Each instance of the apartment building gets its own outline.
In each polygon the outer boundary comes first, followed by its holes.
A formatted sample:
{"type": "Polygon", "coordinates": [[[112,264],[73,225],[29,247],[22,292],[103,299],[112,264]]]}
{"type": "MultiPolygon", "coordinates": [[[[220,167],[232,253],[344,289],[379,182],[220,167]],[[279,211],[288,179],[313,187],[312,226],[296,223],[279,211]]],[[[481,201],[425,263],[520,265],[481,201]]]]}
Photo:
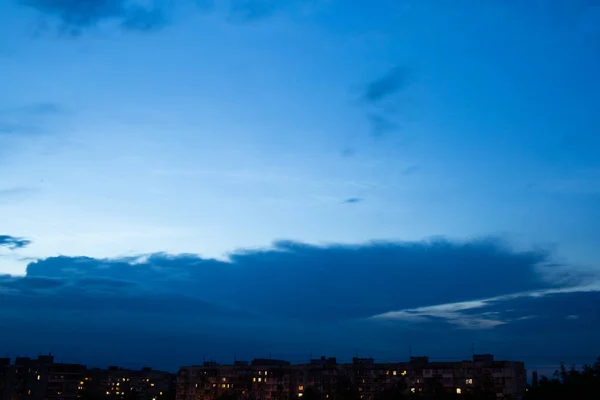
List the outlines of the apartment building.
{"type": "Polygon", "coordinates": [[[84,375],[86,367],[78,364],[55,363],[52,355],[44,355],[34,359],[23,357],[16,358],[14,365],[10,365],[10,360],[3,359],[0,374],[5,376],[5,385],[5,389],[1,390],[3,400],[72,400],[77,399],[79,385],[84,375]]]}
{"type": "Polygon", "coordinates": [[[178,374],[176,400],[213,400],[217,398],[234,398],[264,400],[284,400],[301,398],[310,391],[311,400],[316,396],[321,399],[335,398],[339,391],[349,389],[356,391],[356,397],[365,400],[376,400],[382,391],[392,388],[418,394],[434,391],[461,394],[481,392],[494,393],[500,399],[507,397],[520,399],[526,391],[526,372],[523,363],[511,361],[495,361],[493,355],[474,355],[472,360],[451,362],[430,362],[428,357],[411,357],[410,362],[386,363],[377,363],[371,358],[353,358],[352,363],[338,364],[335,358],[323,358],[312,360],[307,364],[291,365],[286,361],[257,359],[250,363],[238,361],[232,365],[219,365],[213,362],[205,363],[201,366],[182,367],[178,374]]]}
{"type": "Polygon", "coordinates": [[[14,372],[9,358],[0,358],[0,400],[12,400],[14,397],[13,393],[14,387],[14,372]]]}
{"type": "Polygon", "coordinates": [[[83,365],[75,364],[55,363],[53,356],[45,355],[32,359],[25,357],[18,357],[11,366],[10,359],[0,359],[0,400],[96,400],[100,399],[117,400],[174,400],[175,376],[168,372],[154,370],[150,368],[144,368],[140,370],[129,370],[111,366],[107,369],[88,369],[83,365]]]}
{"type": "Polygon", "coordinates": [[[526,391],[526,371],[523,362],[507,361],[495,361],[493,355],[489,354],[482,355],[474,355],[472,360],[455,362],[432,362],[421,360],[414,360],[410,369],[411,391],[415,392],[427,390],[428,388],[437,387],[445,391],[460,394],[480,391],[493,392],[499,398],[521,398],[526,391]]]}
{"type": "Polygon", "coordinates": [[[82,397],[121,399],[152,400],[171,400],[174,388],[174,377],[171,373],[160,371],[147,367],[140,370],[133,370],[116,367],[110,367],[107,369],[91,369],[87,371],[86,375],[81,383],[80,389],[82,397]]]}

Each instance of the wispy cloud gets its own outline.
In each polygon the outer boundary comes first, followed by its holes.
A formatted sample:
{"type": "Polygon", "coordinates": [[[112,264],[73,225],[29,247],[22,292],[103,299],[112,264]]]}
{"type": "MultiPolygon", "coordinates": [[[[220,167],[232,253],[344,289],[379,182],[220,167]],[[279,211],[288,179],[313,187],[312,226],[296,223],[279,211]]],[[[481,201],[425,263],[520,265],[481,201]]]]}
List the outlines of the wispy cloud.
{"type": "Polygon", "coordinates": [[[363,104],[368,108],[367,118],[371,127],[372,136],[381,137],[400,128],[398,120],[398,112],[396,107],[390,106],[402,92],[406,90],[411,80],[410,74],[408,68],[401,66],[396,66],[389,71],[384,75],[373,80],[365,85],[360,94],[359,98],[363,104]]]}
{"type": "Polygon", "coordinates": [[[348,198],[343,201],[342,203],[345,204],[354,204],[362,202],[363,200],[362,198],[352,197],[353,198],[348,198]]]}
{"type": "MultiPolygon", "coordinates": [[[[534,318],[539,314],[547,313],[548,309],[544,307],[533,309],[514,309],[514,303],[526,300],[530,302],[538,299],[543,304],[543,299],[563,295],[593,293],[600,292],[600,281],[597,283],[577,286],[521,292],[477,300],[436,305],[388,312],[373,316],[373,320],[383,320],[413,322],[425,322],[433,320],[443,320],[466,329],[486,329],[517,321],[522,321],[534,318]]],[[[575,319],[572,314],[567,314],[562,318],[575,319]]]]}
{"type": "Polygon", "coordinates": [[[62,32],[72,35],[78,35],[88,28],[107,22],[113,22],[126,29],[146,31],[161,28],[166,24],[166,15],[160,1],[154,0],[143,2],[133,0],[20,0],[21,5],[37,10],[41,15],[58,21],[62,32]]]}
{"type": "Polygon", "coordinates": [[[6,247],[10,249],[18,249],[23,248],[29,245],[31,242],[30,240],[23,238],[6,235],[0,235],[0,247],[6,247]]]}
{"type": "Polygon", "coordinates": [[[21,135],[25,134],[30,135],[39,134],[44,132],[42,125],[48,118],[65,114],[67,112],[63,107],[58,104],[49,102],[42,102],[19,106],[0,109],[0,135],[21,135]]]}
{"type": "Polygon", "coordinates": [[[364,101],[368,103],[379,103],[399,93],[407,87],[409,80],[409,75],[407,67],[397,66],[389,71],[384,75],[368,83],[365,87],[361,96],[364,101]]]}

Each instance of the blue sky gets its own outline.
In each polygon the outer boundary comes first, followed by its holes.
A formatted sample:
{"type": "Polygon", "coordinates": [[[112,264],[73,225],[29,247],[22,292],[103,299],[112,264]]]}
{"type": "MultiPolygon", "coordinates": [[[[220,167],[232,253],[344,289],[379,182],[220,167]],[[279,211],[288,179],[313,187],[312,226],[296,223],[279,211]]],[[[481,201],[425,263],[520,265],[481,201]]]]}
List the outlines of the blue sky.
{"type": "Polygon", "coordinates": [[[228,358],[235,351],[249,356],[275,353],[292,358],[319,351],[351,356],[357,347],[380,358],[404,358],[408,344],[431,356],[469,353],[472,340],[483,350],[526,359],[537,365],[569,358],[574,362],[591,361],[600,350],[592,339],[600,326],[590,306],[596,300],[600,233],[600,78],[600,3],[594,0],[560,0],[549,2],[412,1],[268,0],[94,0],[85,4],[72,0],[8,0],[0,5],[0,227],[0,289],[3,299],[0,346],[11,346],[19,353],[49,351],[100,363],[149,363],[171,367],[205,356],[228,358]],[[142,326],[148,344],[178,337],[180,353],[161,351],[150,357],[137,336],[142,326]],[[86,354],[85,338],[120,336],[122,347],[86,354]],[[38,323],[53,333],[43,339],[25,334],[38,323]],[[184,353],[185,344],[206,342],[192,353],[184,353]],[[68,333],[59,321],[78,321],[68,333]],[[127,322],[117,325],[111,313],[119,313],[127,322]],[[576,344],[564,342],[581,334],[576,344]],[[453,337],[441,346],[439,337],[453,337]]]}

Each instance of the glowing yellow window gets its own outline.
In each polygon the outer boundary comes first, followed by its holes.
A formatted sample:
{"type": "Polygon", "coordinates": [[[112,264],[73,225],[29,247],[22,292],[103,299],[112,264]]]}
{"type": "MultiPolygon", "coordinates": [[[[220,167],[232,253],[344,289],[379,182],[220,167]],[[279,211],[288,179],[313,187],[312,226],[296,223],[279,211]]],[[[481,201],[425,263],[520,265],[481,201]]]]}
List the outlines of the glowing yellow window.
{"type": "Polygon", "coordinates": [[[458,394],[462,394],[462,389],[460,388],[456,388],[456,393],[458,394]]]}
{"type": "Polygon", "coordinates": [[[302,385],[298,386],[298,390],[301,391],[305,390],[304,389],[304,387],[305,386],[302,385]]]}

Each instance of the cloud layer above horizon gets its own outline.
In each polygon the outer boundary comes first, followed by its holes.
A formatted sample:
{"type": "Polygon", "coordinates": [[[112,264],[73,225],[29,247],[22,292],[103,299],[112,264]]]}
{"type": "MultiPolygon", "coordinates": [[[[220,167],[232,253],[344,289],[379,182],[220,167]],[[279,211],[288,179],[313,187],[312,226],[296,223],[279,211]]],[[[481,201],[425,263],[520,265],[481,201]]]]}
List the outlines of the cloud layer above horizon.
{"type": "MultiPolygon", "coordinates": [[[[16,342],[15,351],[32,347],[25,337],[11,336],[35,323],[52,331],[38,343],[39,352],[46,346],[66,357],[87,353],[81,338],[102,333],[108,335],[96,345],[107,346],[105,357],[117,352],[127,352],[131,362],[151,362],[171,367],[205,356],[226,359],[235,350],[249,357],[274,352],[288,358],[300,357],[298,353],[310,349],[346,353],[357,345],[379,357],[398,357],[397,340],[408,340],[417,348],[442,354],[465,345],[465,340],[476,338],[480,346],[520,357],[528,351],[529,342],[545,329],[553,329],[546,342],[557,343],[574,332],[563,329],[565,324],[576,325],[585,342],[600,322],[590,306],[600,295],[596,290],[577,286],[587,283],[575,277],[566,278],[546,251],[517,251],[492,238],[462,242],[439,239],[416,242],[376,242],[359,245],[312,245],[294,242],[277,242],[267,249],[245,250],[231,253],[228,261],[206,259],[193,254],[173,255],[159,253],[136,257],[97,259],[86,257],[52,257],[31,262],[24,277],[0,276],[2,328],[9,334],[2,339],[16,342]],[[176,356],[145,355],[134,335],[144,331],[142,342],[170,341],[176,356]],[[184,349],[194,337],[202,337],[207,344],[189,352],[184,349]],[[53,323],[58,315],[62,321],[70,321],[66,332],[53,323]],[[512,349],[497,342],[500,337],[520,344],[512,349]],[[439,346],[439,335],[447,335],[445,347],[439,346]]],[[[5,243],[26,244],[25,240],[2,236],[5,243]]],[[[97,363],[109,362],[96,354],[97,363]]]]}

